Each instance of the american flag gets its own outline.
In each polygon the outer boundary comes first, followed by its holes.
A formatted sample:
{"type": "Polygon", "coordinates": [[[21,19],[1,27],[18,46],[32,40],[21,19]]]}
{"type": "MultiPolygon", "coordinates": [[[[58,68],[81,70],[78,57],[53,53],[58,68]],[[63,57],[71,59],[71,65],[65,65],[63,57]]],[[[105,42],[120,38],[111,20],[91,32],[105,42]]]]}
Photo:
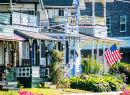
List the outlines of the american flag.
{"type": "Polygon", "coordinates": [[[118,49],[117,48],[116,44],[113,45],[109,48],[111,49],[108,49],[105,53],[105,57],[109,65],[112,66],[115,62],[116,64],[116,60],[117,61],[122,58],[122,57],[118,49]]]}

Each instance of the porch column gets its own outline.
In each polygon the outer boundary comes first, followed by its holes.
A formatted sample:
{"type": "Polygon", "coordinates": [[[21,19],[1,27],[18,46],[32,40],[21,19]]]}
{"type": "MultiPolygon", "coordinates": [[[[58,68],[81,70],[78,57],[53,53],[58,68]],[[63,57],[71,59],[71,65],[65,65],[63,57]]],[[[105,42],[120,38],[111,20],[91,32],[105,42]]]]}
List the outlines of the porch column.
{"type": "Polygon", "coordinates": [[[46,76],[48,77],[49,76],[49,72],[48,63],[48,41],[46,39],[45,41],[46,49],[45,47],[46,51],[45,49],[46,53],[46,76]]]}
{"type": "Polygon", "coordinates": [[[103,48],[103,69],[105,75],[105,42],[103,40],[102,44],[103,48]]]}
{"type": "Polygon", "coordinates": [[[30,47],[30,77],[31,79],[30,78],[31,88],[32,86],[32,47],[33,39],[29,39],[30,47]]]}
{"type": "Polygon", "coordinates": [[[35,16],[37,16],[37,3],[35,3],[35,16]]]}
{"type": "Polygon", "coordinates": [[[38,55],[37,59],[38,57],[37,61],[38,59],[38,64],[36,65],[40,66],[40,44],[41,40],[37,40],[37,57],[38,55]]]}
{"type": "Polygon", "coordinates": [[[10,0],[10,25],[14,24],[12,22],[12,12],[13,14],[12,9],[12,0],[10,0]]]}
{"type": "Polygon", "coordinates": [[[95,25],[95,0],[92,0],[92,25],[95,25]]]}
{"type": "Polygon", "coordinates": [[[55,41],[53,41],[54,47],[53,45],[53,49],[55,49],[55,41]]]}
{"type": "Polygon", "coordinates": [[[80,66],[79,64],[80,73],[81,75],[81,69],[82,71],[81,64],[81,39],[79,37],[79,44],[80,56],[80,66]]]}
{"type": "MultiPolygon", "coordinates": [[[[107,46],[108,50],[110,47],[110,43],[108,41],[107,46]]],[[[109,66],[109,73],[110,71],[110,64],[109,66]]]]}
{"type": "Polygon", "coordinates": [[[54,41],[52,41],[52,49],[54,49],[54,41]]]}
{"type": "Polygon", "coordinates": [[[6,72],[7,74],[7,48],[8,42],[6,40],[4,43],[4,64],[6,72]]]}
{"type": "Polygon", "coordinates": [[[65,37],[62,37],[63,42],[62,42],[63,54],[63,71],[65,68],[65,58],[66,60],[65,55],[65,37]]]}
{"type": "Polygon", "coordinates": [[[99,41],[97,39],[96,43],[97,51],[97,58],[96,59],[99,64],[99,41]]]}
{"type": "Polygon", "coordinates": [[[70,60],[70,42],[71,38],[69,36],[68,45],[68,54],[69,52],[68,59],[68,66],[69,72],[69,76],[71,76],[71,70],[70,65],[71,67],[70,60]]]}
{"type": "Polygon", "coordinates": [[[13,42],[13,50],[14,48],[13,55],[13,62],[14,72],[15,70],[14,74],[14,78],[16,81],[16,47],[17,43],[15,42],[13,42]]]}
{"type": "Polygon", "coordinates": [[[94,57],[94,40],[91,40],[91,50],[92,60],[94,57]]]}
{"type": "Polygon", "coordinates": [[[65,33],[67,33],[68,29],[67,25],[68,21],[67,12],[68,8],[66,6],[65,9],[65,33]]]}
{"type": "Polygon", "coordinates": [[[75,42],[76,38],[74,38],[73,49],[74,47],[73,52],[73,72],[75,78],[76,76],[76,66],[75,53],[76,53],[75,46],[75,42]]]}
{"type": "Polygon", "coordinates": [[[77,35],[79,33],[78,20],[78,5],[76,5],[76,29],[77,35]]]}

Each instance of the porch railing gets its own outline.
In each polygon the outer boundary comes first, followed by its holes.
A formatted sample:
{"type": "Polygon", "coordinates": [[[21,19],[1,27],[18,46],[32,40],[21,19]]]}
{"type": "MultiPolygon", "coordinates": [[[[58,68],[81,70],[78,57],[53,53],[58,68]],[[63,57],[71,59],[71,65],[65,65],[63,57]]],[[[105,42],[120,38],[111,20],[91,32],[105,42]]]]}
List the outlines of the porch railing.
{"type": "Polygon", "coordinates": [[[46,77],[50,76],[49,75],[49,68],[42,67],[41,69],[40,67],[40,76],[41,78],[46,77]]]}
{"type": "Polygon", "coordinates": [[[0,23],[5,24],[11,24],[12,23],[14,25],[28,26],[31,27],[29,26],[33,27],[36,27],[37,25],[37,16],[25,14],[16,12],[13,12],[12,15],[8,13],[0,13],[0,23]]]}
{"type": "Polygon", "coordinates": [[[30,59],[22,59],[22,66],[30,66],[30,59]]]}
{"type": "Polygon", "coordinates": [[[17,67],[16,70],[16,77],[30,77],[30,67],[17,67]]]}
{"type": "MultiPolygon", "coordinates": [[[[79,16],[78,24],[79,23],[81,25],[92,25],[92,16],[79,16]]],[[[99,17],[95,17],[95,24],[101,25],[105,25],[104,22],[105,24],[104,20],[105,22],[104,18],[99,17]]],[[[56,16],[55,18],[55,22],[57,22],[64,23],[65,19],[65,17],[63,16],[56,16]]],[[[76,24],[76,16],[70,16],[72,17],[68,17],[68,23],[74,24],[75,22],[76,24]]]]}

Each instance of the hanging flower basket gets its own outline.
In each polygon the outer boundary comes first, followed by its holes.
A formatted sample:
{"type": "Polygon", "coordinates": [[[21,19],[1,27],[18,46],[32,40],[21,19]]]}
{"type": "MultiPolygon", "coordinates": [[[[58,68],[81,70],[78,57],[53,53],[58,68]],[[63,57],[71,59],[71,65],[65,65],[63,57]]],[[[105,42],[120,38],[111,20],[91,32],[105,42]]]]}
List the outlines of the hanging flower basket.
{"type": "Polygon", "coordinates": [[[14,72],[14,68],[12,67],[13,68],[9,68],[8,71],[10,72],[14,72]]]}

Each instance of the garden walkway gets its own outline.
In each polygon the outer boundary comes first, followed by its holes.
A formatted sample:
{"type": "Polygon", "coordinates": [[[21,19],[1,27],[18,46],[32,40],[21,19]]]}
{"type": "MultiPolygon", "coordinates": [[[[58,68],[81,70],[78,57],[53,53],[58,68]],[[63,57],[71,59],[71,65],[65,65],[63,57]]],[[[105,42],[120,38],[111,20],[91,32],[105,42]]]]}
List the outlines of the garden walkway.
{"type": "Polygon", "coordinates": [[[110,92],[101,92],[89,93],[81,93],[69,94],[62,94],[65,95],[121,95],[119,94],[123,91],[114,91],[110,92]]]}

